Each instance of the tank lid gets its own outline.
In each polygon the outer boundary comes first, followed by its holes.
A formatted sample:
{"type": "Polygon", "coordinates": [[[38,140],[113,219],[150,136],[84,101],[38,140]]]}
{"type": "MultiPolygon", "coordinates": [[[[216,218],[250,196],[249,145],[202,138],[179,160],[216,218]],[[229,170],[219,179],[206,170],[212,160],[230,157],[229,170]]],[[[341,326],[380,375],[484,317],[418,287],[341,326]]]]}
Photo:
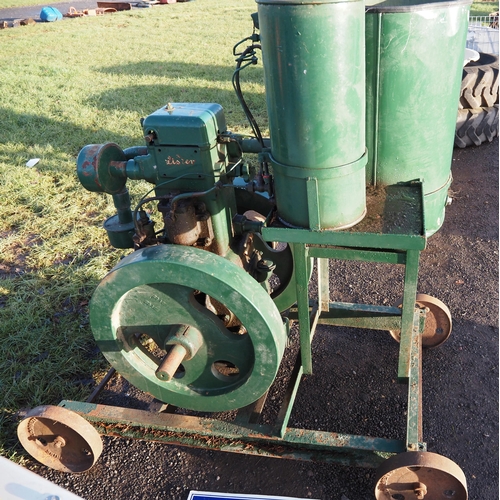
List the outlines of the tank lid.
{"type": "Polygon", "coordinates": [[[325,4],[343,3],[354,2],[358,2],[362,0],[256,0],[256,3],[261,4],[267,4],[290,5],[304,5],[325,4]]]}
{"type": "Polygon", "coordinates": [[[411,0],[367,0],[365,8],[366,13],[399,13],[419,11],[435,9],[446,9],[460,5],[470,5],[473,1],[471,0],[411,0]]]}

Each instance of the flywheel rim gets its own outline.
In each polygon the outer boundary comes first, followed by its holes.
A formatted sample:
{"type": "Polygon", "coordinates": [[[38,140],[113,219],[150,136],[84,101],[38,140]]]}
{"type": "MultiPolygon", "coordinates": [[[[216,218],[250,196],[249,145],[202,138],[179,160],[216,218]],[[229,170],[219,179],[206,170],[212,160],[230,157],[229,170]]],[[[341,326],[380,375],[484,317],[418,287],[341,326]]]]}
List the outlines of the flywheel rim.
{"type": "Polygon", "coordinates": [[[267,292],[241,268],[219,256],[197,248],[172,245],[163,245],[139,250],[124,258],[103,280],[94,293],[90,305],[90,322],[97,344],[112,366],[133,385],[163,401],[184,408],[200,411],[226,411],[246,406],[264,394],[274,380],[284,351],[286,336],[280,314],[267,292]],[[142,333],[153,339],[160,349],[169,349],[171,343],[183,343],[189,353],[181,364],[183,372],[167,381],[159,379],[156,374],[161,360],[152,356],[136,343],[133,335],[142,333]],[[225,327],[221,319],[196,301],[196,293],[204,294],[226,306],[244,325],[244,334],[238,334],[225,327]],[[171,332],[183,330],[198,343],[198,331],[202,336],[203,343],[194,347],[183,336],[180,340],[171,332]],[[228,375],[218,369],[217,361],[237,366],[237,371],[228,375]]]}

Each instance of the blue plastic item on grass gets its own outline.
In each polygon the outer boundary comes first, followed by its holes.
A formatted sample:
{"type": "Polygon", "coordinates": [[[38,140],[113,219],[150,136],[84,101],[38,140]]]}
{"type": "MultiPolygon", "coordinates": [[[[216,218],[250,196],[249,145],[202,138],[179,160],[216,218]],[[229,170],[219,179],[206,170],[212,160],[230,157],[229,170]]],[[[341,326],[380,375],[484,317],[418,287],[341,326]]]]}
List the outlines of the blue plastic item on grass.
{"type": "Polygon", "coordinates": [[[40,19],[45,22],[52,22],[56,21],[61,20],[63,16],[59,10],[53,7],[47,6],[48,7],[43,7],[40,13],[40,19]]]}

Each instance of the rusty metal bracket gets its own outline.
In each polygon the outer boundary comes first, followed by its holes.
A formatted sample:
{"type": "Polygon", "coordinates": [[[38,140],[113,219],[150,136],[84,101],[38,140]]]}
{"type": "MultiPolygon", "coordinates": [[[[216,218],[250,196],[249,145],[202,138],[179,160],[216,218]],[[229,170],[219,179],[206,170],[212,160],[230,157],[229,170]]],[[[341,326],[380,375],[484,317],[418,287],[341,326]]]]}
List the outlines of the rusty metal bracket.
{"type": "Polygon", "coordinates": [[[59,405],[77,413],[93,424],[97,431],[103,435],[156,441],[171,444],[270,457],[332,462],[348,465],[354,464],[365,467],[378,467],[388,456],[405,451],[405,443],[400,440],[369,437],[292,428],[287,428],[283,437],[277,436],[272,426],[251,424],[241,425],[237,423],[220,421],[213,419],[173,414],[161,414],[138,410],[64,400],[59,405]]]}

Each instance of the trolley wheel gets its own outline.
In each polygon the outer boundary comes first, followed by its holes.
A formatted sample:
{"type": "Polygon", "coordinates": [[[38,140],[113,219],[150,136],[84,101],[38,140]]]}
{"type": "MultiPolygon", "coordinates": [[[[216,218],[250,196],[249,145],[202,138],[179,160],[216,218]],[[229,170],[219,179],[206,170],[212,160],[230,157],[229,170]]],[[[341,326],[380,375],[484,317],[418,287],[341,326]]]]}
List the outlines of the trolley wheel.
{"type": "MultiPolygon", "coordinates": [[[[429,295],[423,294],[417,294],[415,307],[426,309],[426,314],[424,330],[422,334],[422,344],[423,348],[434,348],[444,343],[450,335],[452,330],[452,321],[451,314],[447,306],[440,300],[429,295]]],[[[396,341],[400,342],[400,330],[389,330],[390,334],[396,341]]],[[[396,304],[396,307],[402,307],[402,300],[396,304]]]]}
{"type": "Polygon", "coordinates": [[[39,406],[29,411],[26,416],[19,424],[17,430],[18,437],[23,447],[31,456],[44,465],[59,471],[77,473],[86,471],[94,465],[104,449],[100,436],[93,426],[82,417],[70,410],[56,406],[39,406]]]}
{"type": "Polygon", "coordinates": [[[459,466],[451,460],[441,455],[429,452],[406,452],[394,456],[384,461],[377,471],[377,478],[375,490],[375,499],[382,500],[467,500],[468,496],[465,475],[459,466]]]}

